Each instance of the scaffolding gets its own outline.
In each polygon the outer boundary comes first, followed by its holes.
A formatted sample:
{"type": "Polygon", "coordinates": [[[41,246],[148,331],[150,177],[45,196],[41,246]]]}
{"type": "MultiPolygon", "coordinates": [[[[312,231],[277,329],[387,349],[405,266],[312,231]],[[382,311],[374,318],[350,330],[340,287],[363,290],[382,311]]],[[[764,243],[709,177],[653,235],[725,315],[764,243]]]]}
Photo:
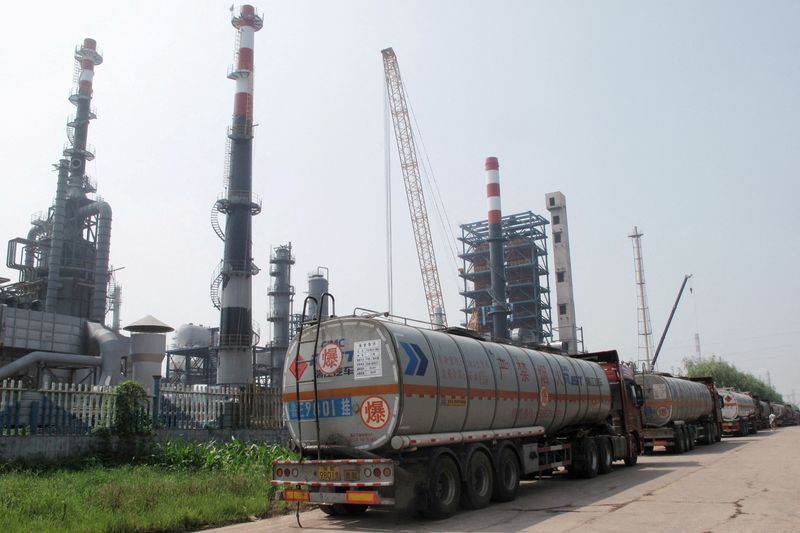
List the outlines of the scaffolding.
{"type": "MultiPolygon", "coordinates": [[[[507,284],[507,303],[511,312],[509,319],[509,328],[516,339],[524,343],[547,344],[552,337],[552,329],[546,225],[550,223],[543,217],[528,211],[505,216],[501,220],[504,241],[505,273],[507,284]]],[[[484,220],[461,225],[462,252],[459,256],[464,262],[459,274],[464,284],[463,295],[465,320],[463,325],[485,336],[490,336],[492,325],[491,319],[492,299],[490,281],[488,222],[484,220]]]]}

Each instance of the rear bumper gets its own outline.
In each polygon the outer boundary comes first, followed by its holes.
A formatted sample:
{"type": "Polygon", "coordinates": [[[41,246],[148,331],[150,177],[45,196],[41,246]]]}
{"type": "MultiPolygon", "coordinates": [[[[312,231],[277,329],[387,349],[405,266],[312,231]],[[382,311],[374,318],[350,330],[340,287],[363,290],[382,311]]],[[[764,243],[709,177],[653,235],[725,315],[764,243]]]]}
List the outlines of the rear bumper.
{"type": "Polygon", "coordinates": [[[344,492],[321,492],[310,489],[287,489],[276,492],[275,499],[290,502],[303,502],[311,504],[323,505],[342,504],[371,505],[390,506],[395,505],[395,499],[382,496],[375,490],[367,490],[363,489],[355,490],[348,490],[344,492]]]}

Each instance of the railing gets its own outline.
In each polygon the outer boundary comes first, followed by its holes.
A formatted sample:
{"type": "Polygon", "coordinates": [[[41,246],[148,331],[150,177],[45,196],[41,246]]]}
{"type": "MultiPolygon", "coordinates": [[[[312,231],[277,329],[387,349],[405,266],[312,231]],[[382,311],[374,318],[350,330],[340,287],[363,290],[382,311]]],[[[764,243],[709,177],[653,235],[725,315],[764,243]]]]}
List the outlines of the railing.
{"type": "MultiPolygon", "coordinates": [[[[116,396],[114,387],[54,383],[45,388],[38,389],[27,387],[20,381],[7,380],[0,383],[0,437],[22,436],[32,434],[91,434],[96,428],[113,428],[116,396]]],[[[153,408],[158,401],[158,414],[154,423],[156,429],[202,430],[207,429],[280,429],[283,425],[282,408],[280,391],[255,385],[240,387],[213,387],[163,384],[159,396],[143,404],[143,416],[152,419],[153,408]]]]}
{"type": "Polygon", "coordinates": [[[0,436],[13,436],[42,433],[47,434],[87,434],[96,428],[112,426],[115,403],[113,388],[109,387],[74,384],[54,383],[45,388],[39,389],[26,388],[20,381],[7,380],[0,384],[0,436]]]}

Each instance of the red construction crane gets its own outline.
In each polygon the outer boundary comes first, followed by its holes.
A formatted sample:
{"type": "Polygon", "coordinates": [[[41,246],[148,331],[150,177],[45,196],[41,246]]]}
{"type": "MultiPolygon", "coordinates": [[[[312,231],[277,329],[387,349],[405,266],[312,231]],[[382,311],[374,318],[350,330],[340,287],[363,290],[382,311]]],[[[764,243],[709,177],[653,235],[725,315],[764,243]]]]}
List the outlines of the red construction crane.
{"type": "Polygon", "coordinates": [[[432,240],[430,227],[417,157],[416,146],[413,135],[406,98],[406,92],[402,81],[396,56],[392,48],[382,50],[389,107],[392,118],[399,158],[403,175],[413,230],[430,320],[433,325],[447,327],[442,292],[432,240]]]}

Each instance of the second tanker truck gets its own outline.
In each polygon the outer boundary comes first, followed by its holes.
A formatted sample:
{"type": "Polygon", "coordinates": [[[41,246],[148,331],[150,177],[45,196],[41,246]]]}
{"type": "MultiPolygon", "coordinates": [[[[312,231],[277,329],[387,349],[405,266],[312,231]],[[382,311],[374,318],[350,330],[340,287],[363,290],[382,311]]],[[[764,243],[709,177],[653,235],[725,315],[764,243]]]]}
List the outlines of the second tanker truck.
{"type": "Polygon", "coordinates": [[[613,461],[622,460],[628,466],[635,465],[642,446],[641,393],[628,366],[621,364],[615,351],[567,357],[512,345],[484,341],[462,330],[434,331],[374,317],[354,316],[328,319],[304,327],[288,349],[283,380],[284,411],[292,442],[302,455],[298,461],[277,461],[273,466],[273,484],[281,486],[277,499],[317,504],[328,514],[357,514],[372,506],[394,506],[415,509],[432,518],[450,517],[460,506],[471,509],[484,508],[489,502],[514,500],[522,477],[548,475],[563,466],[575,477],[591,477],[611,471],[613,461]]]}
{"type": "Polygon", "coordinates": [[[656,446],[664,446],[668,452],[683,453],[694,448],[696,442],[709,445],[719,441],[722,435],[722,417],[713,378],[681,378],[659,373],[644,373],[635,375],[636,382],[642,387],[644,394],[643,416],[644,420],[644,451],[650,454],[656,446]]]}
{"type": "Polygon", "coordinates": [[[723,426],[723,431],[725,435],[742,436],[757,432],[756,409],[756,405],[754,399],[747,394],[729,389],[719,389],[719,399],[722,404],[723,426]]]}

